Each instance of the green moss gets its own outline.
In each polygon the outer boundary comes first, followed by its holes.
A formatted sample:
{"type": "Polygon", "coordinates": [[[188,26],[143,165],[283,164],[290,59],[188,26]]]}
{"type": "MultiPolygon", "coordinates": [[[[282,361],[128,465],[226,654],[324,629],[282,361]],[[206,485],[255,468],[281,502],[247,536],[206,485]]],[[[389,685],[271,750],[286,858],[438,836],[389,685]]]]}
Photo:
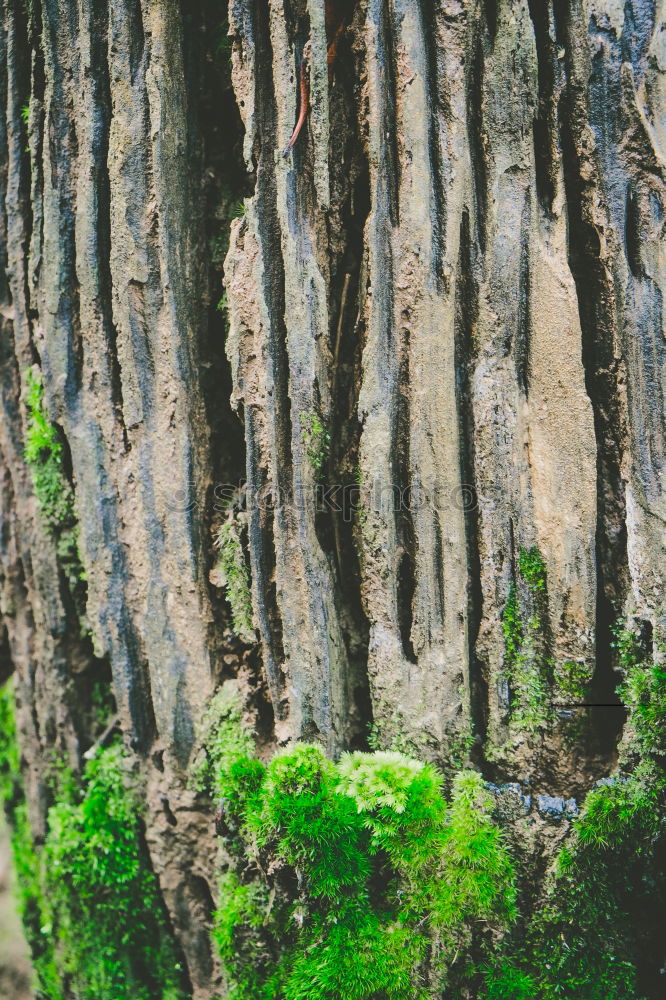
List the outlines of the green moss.
{"type": "Polygon", "coordinates": [[[513,868],[502,835],[490,818],[491,800],[478,773],[462,772],[455,781],[450,805],[443,797],[440,777],[433,767],[394,751],[343,756],[338,765],[328,760],[319,746],[300,744],[275,756],[268,766],[240,753],[249,736],[242,728],[231,734],[237,711],[225,705],[220,725],[212,728],[212,743],[231,747],[228,757],[212,748],[208,754],[229,833],[227,846],[238,855],[238,870],[225,873],[220,884],[220,902],[215,918],[214,939],[232,980],[232,997],[307,1000],[391,998],[402,1000],[440,995],[439,988],[459,948],[481,930],[508,925],[516,912],[513,868]]]}
{"type": "Polygon", "coordinates": [[[82,622],[85,617],[86,592],[85,575],[81,561],[78,542],[78,524],[75,509],[73,489],[65,474],[62,443],[56,427],[49,419],[46,411],[42,378],[29,369],[26,374],[28,423],[26,438],[25,458],[31,472],[34,490],[42,520],[49,534],[55,541],[58,561],[66,578],[82,622]]]}
{"type": "Polygon", "coordinates": [[[47,786],[55,800],[48,813],[46,842],[40,851],[34,845],[21,783],[11,687],[0,690],[0,794],[12,831],[12,844],[18,879],[20,908],[42,997],[46,1000],[60,1000],[72,996],[80,1000],[172,1000],[182,997],[180,971],[155,878],[149,866],[141,839],[139,798],[126,777],[122,747],[117,744],[101,750],[87,766],[82,782],[57,758],[52,762],[47,786]]]}
{"type": "Polygon", "coordinates": [[[625,704],[629,707],[639,751],[644,756],[655,755],[663,759],[666,755],[666,664],[662,663],[635,665],[627,673],[627,677],[618,690],[625,704]]]}
{"type": "Polygon", "coordinates": [[[254,741],[249,728],[243,723],[238,693],[232,684],[228,683],[219,690],[210,701],[204,714],[198,733],[199,751],[190,770],[189,785],[196,791],[211,796],[222,797],[230,791],[231,775],[235,766],[248,763],[257,764],[253,757],[254,741]]]}
{"type": "Polygon", "coordinates": [[[25,458],[31,470],[35,492],[42,518],[52,535],[76,523],[73,492],[64,474],[62,446],[57,430],[48,418],[45,406],[42,377],[28,370],[26,401],[28,412],[28,426],[25,450],[25,458]]]}
{"type": "Polygon", "coordinates": [[[64,797],[49,809],[45,857],[46,885],[58,941],[58,963],[63,977],[79,1000],[97,1000],[101,997],[150,1000],[180,997],[180,972],[154,875],[149,867],[141,841],[139,799],[127,779],[122,747],[116,744],[101,750],[86,767],[81,794],[75,802],[64,797]]]}
{"type": "Polygon", "coordinates": [[[652,661],[652,652],[638,634],[627,627],[625,620],[620,619],[614,629],[615,643],[625,678],[617,690],[630,713],[630,735],[626,742],[625,753],[631,759],[656,759],[663,767],[666,762],[666,663],[652,661]]]}
{"type": "Polygon", "coordinates": [[[502,617],[502,625],[505,648],[505,666],[509,670],[518,659],[524,636],[523,626],[515,583],[511,581],[507,600],[502,617]]]}
{"type": "Polygon", "coordinates": [[[558,690],[566,697],[575,700],[583,700],[587,694],[590,681],[590,666],[584,661],[571,661],[564,661],[558,665],[556,676],[558,690]]]}
{"type": "Polygon", "coordinates": [[[507,600],[502,616],[502,627],[504,639],[504,674],[509,683],[511,695],[510,722],[513,729],[532,734],[548,726],[552,720],[551,696],[553,665],[544,652],[544,635],[546,624],[547,575],[543,559],[536,546],[530,549],[520,548],[518,569],[526,584],[530,595],[526,603],[531,606],[522,610],[515,581],[511,581],[507,600]]]}
{"type": "Polygon", "coordinates": [[[44,892],[42,862],[33,840],[20,772],[20,758],[16,736],[13,686],[11,682],[0,688],[0,806],[4,809],[10,829],[13,859],[17,877],[18,908],[32,956],[33,966],[40,986],[47,1000],[65,1000],[56,964],[48,899],[44,892]]]}
{"type": "Polygon", "coordinates": [[[318,480],[321,478],[330,453],[331,440],[330,435],[317,412],[301,413],[300,421],[302,438],[306,449],[307,458],[318,480]]]}
{"type": "Polygon", "coordinates": [[[627,779],[619,779],[590,792],[570,844],[561,852],[549,900],[532,933],[533,963],[539,968],[543,995],[575,999],[583,995],[591,1000],[635,1000],[658,987],[659,969],[663,958],[661,937],[658,928],[666,903],[666,868],[664,857],[666,842],[663,825],[665,799],[663,780],[644,772],[627,779]]]}
{"type": "Polygon", "coordinates": [[[616,646],[625,679],[619,690],[629,711],[622,757],[624,773],[605,780],[589,792],[580,815],[558,856],[541,909],[523,924],[523,935],[508,940],[494,966],[486,971],[486,997],[510,996],[570,1000],[655,1000],[663,995],[663,914],[666,910],[666,789],[664,730],[665,715],[664,674],[661,665],[651,662],[651,653],[642,637],[620,622],[615,630],[616,646]],[[527,993],[520,993],[522,977],[527,977],[527,993]]]}
{"type": "Polygon", "coordinates": [[[497,967],[488,967],[484,969],[484,1000],[534,1000],[538,995],[538,987],[535,978],[528,973],[516,967],[508,959],[500,962],[497,967]]]}
{"type": "Polygon", "coordinates": [[[526,581],[530,589],[535,593],[545,593],[547,588],[547,573],[545,564],[539,549],[534,545],[530,549],[520,548],[519,555],[519,569],[521,574],[526,581]]]}
{"type": "Polygon", "coordinates": [[[550,720],[550,688],[548,682],[548,666],[538,644],[540,625],[538,617],[533,617],[524,625],[520,613],[515,586],[512,582],[502,621],[505,644],[504,672],[510,684],[511,698],[510,723],[513,729],[534,733],[547,726],[550,720]]]}
{"type": "Polygon", "coordinates": [[[222,524],[217,533],[216,542],[219,553],[218,569],[231,611],[233,627],[238,636],[246,643],[254,643],[256,639],[253,624],[253,614],[249,570],[243,549],[242,538],[242,527],[236,518],[231,517],[222,524]]]}

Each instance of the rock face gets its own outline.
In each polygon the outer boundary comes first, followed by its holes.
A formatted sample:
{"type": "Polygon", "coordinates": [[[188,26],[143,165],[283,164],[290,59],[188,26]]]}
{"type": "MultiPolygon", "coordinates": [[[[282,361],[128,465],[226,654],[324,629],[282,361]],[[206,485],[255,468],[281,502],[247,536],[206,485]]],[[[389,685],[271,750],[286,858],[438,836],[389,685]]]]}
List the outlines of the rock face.
{"type": "Polygon", "coordinates": [[[252,509],[250,546],[257,618],[273,702],[289,733],[321,736],[333,750],[347,744],[364,705],[362,673],[367,671],[374,719],[384,735],[402,733],[435,756],[468,726],[501,742],[506,719],[506,644],[502,620],[513,583],[523,606],[530,605],[529,584],[519,573],[520,552],[540,552],[546,581],[540,617],[541,658],[550,663],[551,698],[564,702],[572,663],[604,702],[614,689],[609,626],[625,610],[653,624],[662,604],[663,332],[660,265],[663,190],[661,24],[654,2],[613,5],[589,3],[378,3],[329,4],[344,27],[329,85],[322,68],[327,39],[321,3],[297,4],[287,20],[280,4],[231,3],[235,90],[241,99],[248,169],[256,165],[256,187],[243,219],[235,222],[226,273],[232,326],[227,349],[235,377],[234,401],[244,410],[249,489],[274,493],[283,501],[270,513],[252,509]],[[317,511],[299,501],[315,489],[303,428],[314,412],[331,432],[324,481],[357,486],[355,528],[336,510],[317,511]],[[310,39],[310,127],[291,155],[280,157],[296,117],[297,66],[310,39]]]}
{"type": "Polygon", "coordinates": [[[3,0],[0,42],[0,612],[0,679],[15,671],[24,766],[34,830],[43,837],[48,795],[42,764],[54,747],[76,764],[91,742],[90,691],[111,677],[121,725],[147,789],[146,838],[197,997],[220,987],[207,929],[215,883],[212,819],[185,781],[202,707],[223,676],[239,675],[252,695],[260,739],[269,747],[297,737],[320,740],[332,754],[364,742],[369,724],[381,745],[403,745],[446,766],[470,753],[494,781],[517,779],[565,804],[611,770],[622,719],[620,708],[576,709],[577,704],[617,702],[611,628],[618,616],[632,616],[649,645],[663,615],[664,321],[665,41],[661,0],[367,0],[230,1],[228,19],[208,0],[33,1],[3,0]],[[88,603],[82,621],[38,506],[23,455],[28,427],[27,372],[39,368],[74,490],[88,603]],[[228,607],[210,580],[220,484],[235,488],[244,508],[257,646],[250,650],[233,638],[228,607]],[[300,63],[304,58],[309,100],[307,124],[291,153],[282,156],[298,114],[300,63]],[[228,26],[237,112],[226,84],[228,26]],[[224,312],[215,309],[226,248],[224,312]],[[571,738],[571,723],[586,715],[588,727],[571,738]]]}

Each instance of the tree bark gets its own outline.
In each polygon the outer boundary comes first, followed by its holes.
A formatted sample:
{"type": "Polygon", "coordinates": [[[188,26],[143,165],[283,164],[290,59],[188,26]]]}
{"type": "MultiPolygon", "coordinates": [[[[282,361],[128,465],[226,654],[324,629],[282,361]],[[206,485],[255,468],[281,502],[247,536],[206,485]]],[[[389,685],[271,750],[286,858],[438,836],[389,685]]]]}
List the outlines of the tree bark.
{"type": "Polygon", "coordinates": [[[208,928],[216,887],[213,818],[186,781],[203,707],[224,678],[237,677],[265,752],[295,739],[318,740],[332,756],[367,743],[403,747],[449,771],[469,758],[494,782],[520,781],[531,793],[580,798],[615,766],[623,722],[611,627],[625,617],[650,645],[663,635],[664,498],[665,58],[663,0],[337,0],[230,0],[228,18],[207,0],[3,1],[0,40],[0,622],[0,680],[14,674],[24,774],[35,835],[43,839],[49,798],[43,763],[54,748],[76,766],[95,738],[90,718],[92,688],[111,679],[123,736],[147,791],[146,840],[196,997],[211,997],[223,987],[208,928]],[[83,619],[39,510],[25,457],[28,371],[41,371],[49,418],[58,427],[75,502],[87,597],[83,619]],[[223,588],[211,583],[215,530],[237,516],[249,560],[255,644],[238,639],[223,588]],[[517,706],[520,682],[508,646],[507,607],[519,608],[523,662],[541,686],[537,726],[517,706]],[[309,99],[307,123],[292,151],[283,155],[298,116],[300,64],[305,59],[309,99]],[[221,486],[236,489],[236,514],[220,503],[221,486]],[[223,39],[229,28],[234,100],[223,39]],[[572,672],[585,694],[570,695],[572,672]]]}

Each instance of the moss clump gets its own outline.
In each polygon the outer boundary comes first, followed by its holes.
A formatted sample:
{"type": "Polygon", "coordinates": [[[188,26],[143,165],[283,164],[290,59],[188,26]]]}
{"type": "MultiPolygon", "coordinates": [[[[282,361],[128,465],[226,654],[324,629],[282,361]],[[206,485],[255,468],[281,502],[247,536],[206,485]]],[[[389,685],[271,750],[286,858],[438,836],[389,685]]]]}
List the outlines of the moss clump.
{"type": "Polygon", "coordinates": [[[54,534],[76,523],[73,492],[64,474],[62,444],[55,426],[49,420],[46,412],[42,377],[28,369],[26,401],[28,412],[28,426],[25,450],[25,458],[31,470],[35,492],[42,518],[49,531],[54,534]]]}
{"type": "Polygon", "coordinates": [[[81,619],[85,617],[86,590],[85,577],[78,546],[78,523],[75,510],[74,493],[65,473],[62,442],[55,426],[48,418],[44,401],[43,381],[40,375],[28,370],[26,377],[27,390],[26,403],[28,414],[28,423],[24,456],[31,472],[34,490],[42,520],[50,536],[54,539],[59,563],[64,573],[81,619]]]}
{"type": "Polygon", "coordinates": [[[0,805],[4,810],[10,828],[13,859],[17,877],[18,908],[32,956],[33,965],[38,982],[48,1000],[64,1000],[56,963],[50,924],[48,900],[44,892],[41,860],[33,840],[20,772],[20,758],[16,736],[13,686],[10,681],[0,689],[0,805]]]}
{"type": "Polygon", "coordinates": [[[246,643],[254,643],[256,639],[253,624],[253,612],[250,585],[250,576],[242,544],[242,527],[236,517],[230,517],[219,528],[216,535],[216,543],[219,553],[219,559],[217,569],[221,585],[225,588],[227,600],[230,605],[233,627],[238,636],[246,643]]]}
{"type": "Polygon", "coordinates": [[[663,914],[666,910],[666,789],[664,727],[666,716],[665,676],[661,665],[653,663],[647,643],[621,621],[615,629],[615,643],[625,680],[619,689],[629,713],[621,759],[624,773],[602,781],[588,794],[581,814],[556,861],[543,906],[506,948],[494,968],[486,971],[487,999],[503,997],[573,1000],[657,1000],[663,996],[663,914]]]}
{"type": "Polygon", "coordinates": [[[46,842],[40,851],[34,846],[21,783],[11,687],[0,690],[0,796],[9,820],[18,879],[20,908],[42,997],[55,1000],[71,997],[85,1000],[176,1000],[182,996],[180,971],[155,878],[149,866],[141,841],[138,797],[127,781],[122,748],[118,743],[102,750],[87,766],[81,783],[61,764],[51,769],[50,791],[55,800],[48,813],[46,842]]]}
{"type": "Polygon", "coordinates": [[[182,995],[180,988],[181,974],[154,875],[147,862],[140,835],[138,797],[127,782],[122,746],[115,744],[100,751],[86,767],[79,801],[58,801],[49,809],[45,859],[46,883],[52,916],[59,944],[57,958],[62,976],[79,1000],[97,1000],[101,997],[138,1000],[171,1000],[182,995]]]}
{"type": "Polygon", "coordinates": [[[314,412],[301,413],[300,421],[302,438],[306,449],[307,459],[317,479],[321,479],[330,453],[331,437],[318,413],[314,412]]]}
{"type": "Polygon", "coordinates": [[[502,626],[505,648],[505,667],[509,672],[519,656],[524,636],[523,626],[515,583],[511,581],[507,600],[502,617],[502,626]]]}
{"type": "Polygon", "coordinates": [[[539,646],[540,620],[534,615],[525,624],[521,617],[515,586],[512,582],[502,621],[505,644],[504,671],[510,685],[511,697],[510,723],[512,728],[532,734],[547,726],[550,720],[550,689],[548,681],[549,667],[539,646]]]}
{"type": "Polygon", "coordinates": [[[666,903],[666,831],[663,826],[666,789],[663,777],[651,768],[642,768],[631,777],[607,779],[588,794],[584,809],[556,862],[544,902],[520,934],[506,939],[494,964],[484,970],[486,1000],[659,1000],[663,994],[663,950],[662,917],[666,903]]]}
{"type": "Polygon", "coordinates": [[[612,779],[588,795],[582,816],[575,826],[573,839],[559,855],[554,881],[545,908],[535,923],[530,940],[531,959],[544,997],[578,998],[585,995],[586,1000],[632,1000],[660,995],[659,970],[663,960],[663,941],[658,929],[666,904],[666,833],[663,820],[666,800],[664,780],[644,770],[627,779],[612,779]]]}
{"type": "Polygon", "coordinates": [[[223,874],[213,936],[230,977],[232,998],[275,1000],[312,1000],[389,998],[395,1000],[441,996],[441,986],[459,950],[511,921],[515,911],[514,871],[503,838],[490,819],[491,801],[478,774],[467,770],[456,777],[450,805],[442,797],[441,778],[433,767],[396,752],[345,755],[337,765],[329,761],[318,746],[301,744],[277,755],[267,766],[241,751],[248,734],[231,737],[232,712],[214,736],[232,747],[228,758],[209,751],[227,832],[228,849],[238,857],[238,868],[223,874]]]}
{"type": "Polygon", "coordinates": [[[557,686],[563,696],[576,700],[584,699],[588,691],[590,680],[590,669],[587,662],[579,660],[559,663],[556,674],[557,686]]]}
{"type": "Polygon", "coordinates": [[[533,734],[549,725],[552,719],[551,703],[552,662],[545,653],[544,636],[547,626],[547,575],[544,561],[537,548],[520,548],[518,566],[521,577],[526,583],[529,596],[527,601],[528,607],[523,613],[515,582],[511,581],[507,600],[502,617],[502,627],[505,647],[504,660],[504,674],[509,683],[511,693],[510,724],[516,730],[533,734]]]}
{"type": "Polygon", "coordinates": [[[533,976],[514,965],[508,959],[500,962],[497,967],[487,967],[483,970],[484,980],[484,989],[482,995],[485,1000],[534,1000],[539,995],[536,981],[533,976]]]}
{"type": "Polygon", "coordinates": [[[545,564],[542,556],[539,550],[535,545],[528,549],[521,547],[519,553],[519,570],[532,592],[545,594],[547,587],[547,573],[545,564]]]}
{"type": "Polygon", "coordinates": [[[618,688],[618,693],[629,710],[631,735],[627,742],[626,755],[631,759],[656,759],[663,767],[666,762],[666,663],[653,662],[650,649],[637,633],[628,628],[625,620],[620,620],[614,628],[615,642],[625,679],[618,688]]]}

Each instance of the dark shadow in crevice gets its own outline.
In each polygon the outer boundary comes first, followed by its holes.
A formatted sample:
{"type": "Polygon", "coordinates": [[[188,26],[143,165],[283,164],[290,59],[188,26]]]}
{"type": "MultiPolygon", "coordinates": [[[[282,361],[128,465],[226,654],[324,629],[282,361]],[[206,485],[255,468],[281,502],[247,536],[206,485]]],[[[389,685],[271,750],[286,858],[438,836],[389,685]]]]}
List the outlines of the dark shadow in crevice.
{"type": "Polygon", "coordinates": [[[556,46],[551,34],[550,0],[527,0],[534,30],[538,68],[538,105],[533,127],[537,195],[544,212],[552,212],[556,188],[557,165],[555,156],[557,128],[555,98],[556,72],[556,46]]]}
{"type": "Polygon", "coordinates": [[[445,73],[437,28],[439,5],[438,0],[420,0],[420,7],[426,62],[426,87],[428,111],[428,145],[431,180],[431,211],[434,275],[438,291],[443,292],[445,283],[444,272],[446,226],[447,222],[447,204],[444,183],[444,165],[442,157],[440,119],[443,112],[440,95],[444,92],[441,81],[445,73]]]}
{"type": "Polygon", "coordinates": [[[411,636],[413,623],[413,605],[416,587],[413,554],[403,551],[400,557],[396,575],[398,624],[402,645],[403,654],[410,663],[417,663],[417,658],[411,636]]]}
{"type": "Polygon", "coordinates": [[[485,58],[482,34],[478,32],[473,42],[467,77],[467,126],[475,199],[478,240],[481,252],[485,254],[486,238],[489,173],[483,117],[485,58]]]}
{"type": "Polygon", "coordinates": [[[382,105],[379,111],[381,123],[381,150],[380,157],[382,164],[379,182],[384,189],[383,193],[387,200],[391,225],[395,226],[399,225],[399,213],[398,194],[400,182],[400,161],[398,153],[398,138],[396,113],[397,101],[395,69],[394,36],[394,28],[389,0],[375,0],[374,5],[378,36],[377,57],[383,86],[381,92],[382,105]]]}
{"type": "MultiPolygon", "coordinates": [[[[623,606],[629,587],[625,488],[622,470],[627,434],[618,381],[620,374],[615,356],[616,305],[613,282],[601,253],[601,240],[591,216],[591,200],[595,197],[579,157],[588,116],[572,55],[576,44],[569,5],[562,0],[554,0],[558,43],[565,47],[567,81],[559,102],[558,113],[565,190],[567,199],[569,263],[576,286],[582,335],[582,355],[587,393],[593,408],[597,454],[597,504],[598,514],[596,535],[597,583],[596,631],[597,656],[592,688],[594,698],[612,697],[618,681],[611,655],[611,627],[623,606]]],[[[618,714],[608,711],[598,714],[598,722],[604,731],[599,738],[611,741],[619,735],[618,714]]]]}
{"type": "Polygon", "coordinates": [[[487,668],[479,659],[476,648],[483,612],[481,573],[479,512],[476,500],[475,443],[475,427],[472,383],[476,354],[475,336],[479,310],[478,289],[475,279],[469,213],[465,207],[462,214],[460,230],[460,245],[456,276],[454,363],[455,367],[461,483],[463,490],[467,577],[467,630],[470,698],[472,721],[476,734],[484,740],[488,724],[489,697],[487,668]]]}
{"type": "Polygon", "coordinates": [[[498,25],[498,6],[499,0],[485,0],[485,14],[486,24],[491,43],[494,44],[497,35],[498,25]]]}
{"type": "MultiPolygon", "coordinates": [[[[95,0],[90,31],[90,46],[91,78],[94,88],[96,122],[93,132],[95,146],[93,150],[94,180],[98,192],[96,229],[97,247],[96,259],[99,285],[98,304],[103,326],[109,370],[111,401],[117,422],[121,430],[124,450],[128,451],[130,447],[124,418],[121,374],[117,348],[117,333],[112,314],[111,237],[111,198],[108,166],[109,134],[112,109],[110,79],[107,57],[108,41],[108,4],[103,0],[95,0]]],[[[143,46],[143,32],[139,10],[137,19],[141,29],[130,34],[130,58],[139,59],[143,46]]]]}

